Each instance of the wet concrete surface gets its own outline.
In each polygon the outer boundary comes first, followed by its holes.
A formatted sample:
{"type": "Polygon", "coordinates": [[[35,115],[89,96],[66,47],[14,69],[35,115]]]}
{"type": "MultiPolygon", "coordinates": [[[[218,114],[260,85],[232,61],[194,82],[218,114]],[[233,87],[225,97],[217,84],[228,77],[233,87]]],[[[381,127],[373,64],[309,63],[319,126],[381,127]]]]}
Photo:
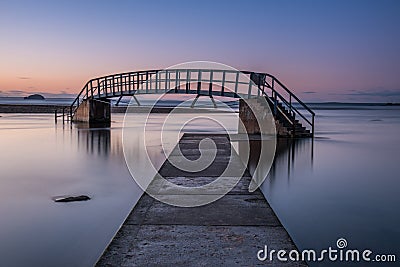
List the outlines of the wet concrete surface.
{"type": "MultiPolygon", "coordinates": [[[[244,173],[239,181],[228,194],[209,204],[197,207],[177,207],[166,204],[144,193],[98,262],[96,266],[308,266],[303,262],[281,262],[276,259],[272,261],[260,261],[257,257],[257,252],[267,246],[272,249],[297,250],[296,246],[259,189],[253,192],[247,190],[252,178],[234,150],[231,157],[230,141],[227,136],[215,135],[217,136],[190,134],[184,134],[175,150],[180,147],[182,154],[188,158],[196,159],[200,156],[198,145],[201,140],[206,137],[213,139],[217,146],[218,151],[214,162],[207,168],[196,173],[179,170],[167,160],[158,172],[166,179],[156,176],[149,187],[149,193],[160,199],[171,197],[175,198],[182,194],[187,194],[194,198],[209,194],[219,194],[224,190],[218,187],[195,194],[190,190],[178,190],[172,186],[168,182],[187,187],[194,187],[208,184],[218,178],[230,160],[234,161],[238,169],[243,169],[244,173]]],[[[227,175],[223,177],[222,186],[238,179],[227,175]]],[[[173,151],[169,157],[179,157],[177,151],[173,151]]]]}

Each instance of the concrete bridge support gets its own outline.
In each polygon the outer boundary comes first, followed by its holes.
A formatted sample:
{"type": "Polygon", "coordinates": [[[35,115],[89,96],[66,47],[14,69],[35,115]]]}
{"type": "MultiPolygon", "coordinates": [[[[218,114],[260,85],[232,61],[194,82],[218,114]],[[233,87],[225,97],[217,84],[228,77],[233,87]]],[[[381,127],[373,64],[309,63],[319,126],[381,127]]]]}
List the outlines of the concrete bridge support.
{"type": "Polygon", "coordinates": [[[266,101],[261,97],[243,100],[245,99],[239,99],[239,117],[243,124],[243,125],[239,123],[238,133],[246,133],[250,135],[271,134],[275,134],[274,125],[273,115],[268,107],[266,107],[267,103],[263,103],[266,101]],[[245,129],[242,129],[244,125],[245,129]]]}
{"type": "Polygon", "coordinates": [[[82,102],[79,106],[74,115],[72,121],[77,122],[82,122],[92,124],[107,124],[111,123],[111,106],[109,100],[103,100],[87,99],[82,102]]]}

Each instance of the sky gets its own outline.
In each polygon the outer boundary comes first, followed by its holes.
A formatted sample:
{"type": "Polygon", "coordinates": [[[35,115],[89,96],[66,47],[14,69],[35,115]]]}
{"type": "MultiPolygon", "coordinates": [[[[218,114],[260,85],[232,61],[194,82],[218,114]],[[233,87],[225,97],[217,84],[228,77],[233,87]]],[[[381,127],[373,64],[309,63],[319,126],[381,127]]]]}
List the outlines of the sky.
{"type": "Polygon", "coordinates": [[[273,74],[304,101],[387,102],[400,102],[400,1],[381,0],[371,1],[367,0],[261,1],[190,0],[112,1],[39,1],[0,0],[0,96],[20,96],[38,92],[56,95],[77,94],[88,80],[98,76],[129,71],[164,68],[187,61],[202,60],[224,63],[240,70],[249,70],[273,74]]]}

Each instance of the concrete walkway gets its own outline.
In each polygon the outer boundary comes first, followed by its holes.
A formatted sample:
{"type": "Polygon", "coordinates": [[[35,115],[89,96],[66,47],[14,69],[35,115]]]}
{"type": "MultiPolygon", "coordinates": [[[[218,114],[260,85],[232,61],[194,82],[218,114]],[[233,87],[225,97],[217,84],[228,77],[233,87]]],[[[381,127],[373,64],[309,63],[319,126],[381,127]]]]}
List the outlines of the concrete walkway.
{"type": "MultiPolygon", "coordinates": [[[[215,202],[204,206],[193,208],[183,208],[168,205],[154,199],[147,194],[143,195],[97,264],[97,266],[308,266],[304,263],[292,262],[266,261],[262,262],[257,259],[257,252],[266,245],[272,249],[283,249],[289,251],[297,248],[260,191],[249,193],[247,189],[251,179],[247,169],[243,177],[231,192],[215,202]]],[[[158,172],[167,179],[176,184],[187,186],[193,186],[206,184],[217,178],[222,173],[230,158],[230,143],[226,135],[207,136],[216,142],[218,150],[216,159],[208,168],[195,174],[178,170],[167,160],[158,172]]],[[[180,141],[179,145],[183,154],[189,158],[199,156],[198,143],[205,135],[191,135],[185,134],[180,141]]],[[[173,194],[166,185],[162,185],[159,194],[173,194]]],[[[238,168],[244,168],[236,156],[234,160],[238,160],[238,168]]]]}

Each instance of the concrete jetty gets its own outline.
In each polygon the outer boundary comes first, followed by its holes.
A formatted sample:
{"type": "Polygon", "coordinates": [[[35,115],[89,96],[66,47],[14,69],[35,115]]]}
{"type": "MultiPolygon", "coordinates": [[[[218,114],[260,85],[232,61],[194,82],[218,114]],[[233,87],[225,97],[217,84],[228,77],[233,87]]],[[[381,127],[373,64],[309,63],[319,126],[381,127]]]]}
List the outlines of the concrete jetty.
{"type": "MultiPolygon", "coordinates": [[[[259,189],[252,193],[248,192],[248,187],[251,177],[247,170],[238,183],[229,193],[218,200],[207,205],[191,208],[186,208],[171,206],[154,199],[145,193],[138,202],[98,262],[96,266],[308,266],[303,262],[280,262],[276,258],[272,261],[260,261],[257,257],[257,252],[267,245],[269,249],[297,250],[296,246],[259,189]]],[[[218,152],[214,161],[209,167],[195,174],[177,169],[167,160],[159,171],[162,176],[173,183],[189,187],[206,184],[216,179],[223,171],[229,160],[237,160],[238,158],[231,159],[231,145],[227,135],[213,135],[185,134],[178,144],[184,156],[195,157],[200,155],[196,145],[205,137],[212,138],[217,145],[218,152]]],[[[154,181],[150,186],[158,187],[158,194],[174,194],[174,190],[154,181]]],[[[238,168],[245,168],[242,163],[238,159],[238,168]]]]}

